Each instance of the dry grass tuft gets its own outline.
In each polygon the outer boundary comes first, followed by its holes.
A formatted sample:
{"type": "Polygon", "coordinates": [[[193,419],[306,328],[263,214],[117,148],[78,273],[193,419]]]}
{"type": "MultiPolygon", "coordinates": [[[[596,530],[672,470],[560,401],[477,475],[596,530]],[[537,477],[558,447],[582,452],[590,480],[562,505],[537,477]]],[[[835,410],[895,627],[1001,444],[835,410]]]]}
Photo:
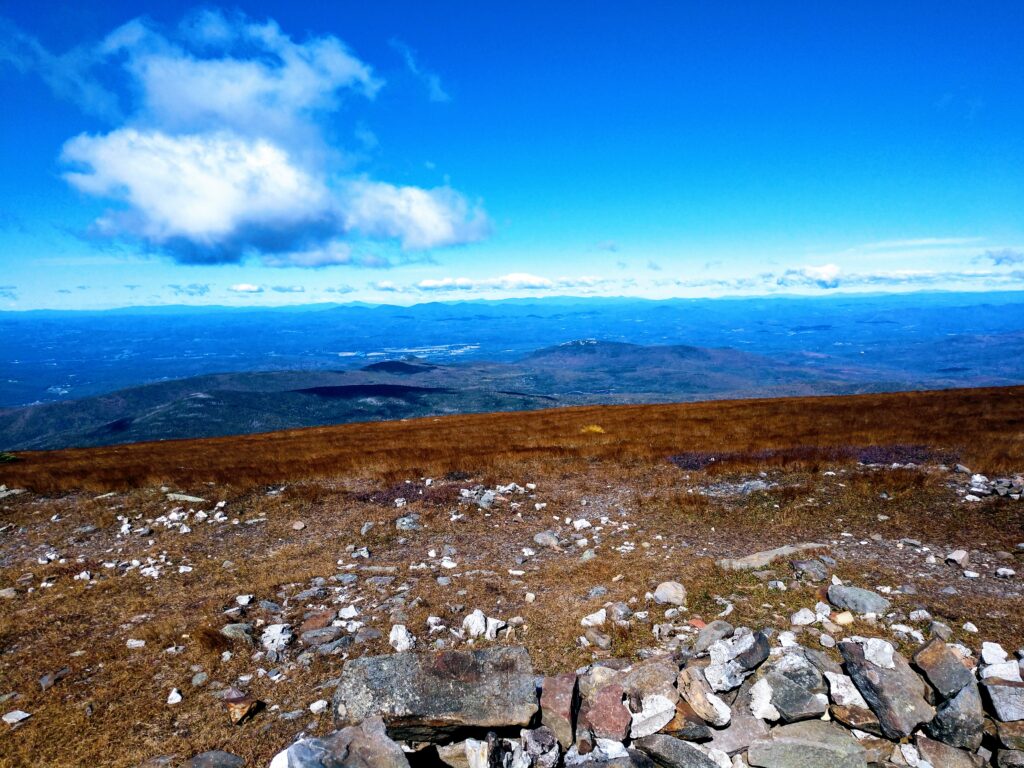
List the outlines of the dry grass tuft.
{"type": "Polygon", "coordinates": [[[214,628],[204,626],[194,633],[195,640],[200,649],[207,654],[213,654],[220,655],[222,652],[230,649],[232,645],[231,640],[214,628]]]}

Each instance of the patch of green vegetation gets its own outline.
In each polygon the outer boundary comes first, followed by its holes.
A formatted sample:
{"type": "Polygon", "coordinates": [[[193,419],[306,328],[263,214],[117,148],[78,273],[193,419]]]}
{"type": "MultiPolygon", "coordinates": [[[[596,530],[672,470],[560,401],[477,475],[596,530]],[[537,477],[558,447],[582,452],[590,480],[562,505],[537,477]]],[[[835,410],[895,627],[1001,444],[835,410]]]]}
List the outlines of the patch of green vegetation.
{"type": "Polygon", "coordinates": [[[6,464],[18,462],[23,460],[22,458],[12,453],[8,452],[0,451],[0,464],[6,464]]]}

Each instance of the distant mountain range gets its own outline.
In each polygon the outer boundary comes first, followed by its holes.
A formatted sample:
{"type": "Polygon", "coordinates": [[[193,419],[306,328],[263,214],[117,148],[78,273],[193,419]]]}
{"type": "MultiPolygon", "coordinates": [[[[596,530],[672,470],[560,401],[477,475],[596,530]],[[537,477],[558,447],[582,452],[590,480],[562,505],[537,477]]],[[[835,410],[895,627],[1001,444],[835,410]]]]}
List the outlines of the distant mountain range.
{"type": "Polygon", "coordinates": [[[232,373],[201,376],[124,389],[106,395],[0,411],[0,449],[42,449],[253,433],[297,427],[458,413],[536,409],[564,405],[599,403],[656,402],[861,391],[867,388],[850,377],[779,362],[761,355],[729,349],[709,349],[690,346],[643,346],[623,343],[580,340],[540,350],[512,363],[473,362],[441,365],[413,357],[380,361],[351,370],[232,373]]]}
{"type": "Polygon", "coordinates": [[[414,306],[322,305],[270,308],[178,307],[136,307],[119,310],[0,312],[0,408],[85,398],[141,385],[212,374],[291,370],[335,371],[413,355],[435,364],[475,362],[516,363],[535,351],[581,337],[643,345],[725,347],[759,354],[790,365],[828,370],[848,369],[854,377],[894,387],[998,385],[1024,383],[1024,292],[994,293],[927,293],[857,296],[645,300],[632,298],[557,298],[422,303],[414,306]]]}
{"type": "Polygon", "coordinates": [[[79,446],[258,432],[291,427],[481,411],[530,409],[575,404],[645,402],[1024,384],[1024,291],[983,294],[929,294],[696,300],[584,299],[577,298],[429,303],[410,306],[326,305],[264,309],[201,307],[139,308],[99,312],[0,313],[0,450],[79,446]]]}

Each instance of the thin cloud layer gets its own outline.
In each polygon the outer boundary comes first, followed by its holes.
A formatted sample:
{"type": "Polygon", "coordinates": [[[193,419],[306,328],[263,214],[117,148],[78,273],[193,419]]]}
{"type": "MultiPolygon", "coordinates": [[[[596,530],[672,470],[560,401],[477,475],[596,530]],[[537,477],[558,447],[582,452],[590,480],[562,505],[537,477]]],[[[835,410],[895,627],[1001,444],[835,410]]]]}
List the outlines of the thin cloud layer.
{"type": "Polygon", "coordinates": [[[470,292],[543,292],[573,290],[582,293],[594,293],[603,289],[614,288],[620,289],[636,284],[633,279],[619,280],[590,276],[548,278],[528,273],[512,273],[495,278],[473,279],[463,277],[455,278],[425,279],[408,286],[400,286],[390,282],[378,283],[374,285],[379,290],[401,293],[447,293],[470,292]]]}
{"type": "Polygon", "coordinates": [[[57,57],[19,30],[7,30],[0,57],[23,70],[37,71],[57,94],[87,94],[77,100],[82,108],[118,124],[107,133],[77,135],[67,141],[61,154],[66,181],[84,194],[116,204],[95,221],[92,234],[135,242],[187,264],[237,263],[254,257],[276,267],[387,266],[386,258],[354,256],[351,243],[382,241],[407,252],[455,246],[484,239],[491,229],[485,210],[449,186],[426,189],[336,173],[352,161],[343,148],[331,144],[324,129],[350,99],[373,99],[385,82],[333,35],[295,41],[273,21],[255,22],[244,15],[205,11],[187,16],[176,31],[166,32],[139,18],[121,26],[99,43],[57,57]],[[122,88],[108,89],[105,82],[120,82],[122,88]]]}
{"type": "Polygon", "coordinates": [[[451,98],[442,85],[439,75],[422,67],[412,49],[403,42],[397,39],[391,39],[390,44],[401,55],[406,66],[410,73],[424,84],[427,90],[428,96],[431,101],[440,103],[449,102],[451,98]]]}
{"type": "Polygon", "coordinates": [[[172,293],[175,297],[201,297],[209,294],[211,290],[210,284],[191,283],[189,284],[173,284],[166,286],[172,293]]]}

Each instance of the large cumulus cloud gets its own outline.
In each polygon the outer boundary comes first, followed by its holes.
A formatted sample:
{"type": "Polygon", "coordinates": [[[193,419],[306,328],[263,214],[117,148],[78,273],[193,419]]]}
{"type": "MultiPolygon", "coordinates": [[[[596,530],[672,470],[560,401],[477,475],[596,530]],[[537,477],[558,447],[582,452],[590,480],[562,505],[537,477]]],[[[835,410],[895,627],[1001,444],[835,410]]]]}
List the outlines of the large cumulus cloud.
{"type": "Polygon", "coordinates": [[[346,103],[373,98],[385,83],[337,37],[327,35],[296,41],[272,21],[258,22],[239,14],[204,11],[188,15],[175,30],[164,30],[141,18],[123,25],[95,45],[57,56],[23,33],[12,35],[3,57],[24,69],[35,69],[61,94],[69,82],[89,84],[88,101],[80,106],[113,122],[109,131],[70,137],[61,154],[66,180],[85,195],[108,201],[109,209],[93,223],[94,235],[129,240],[185,263],[216,264],[257,258],[272,266],[320,267],[338,265],[377,267],[388,264],[385,255],[364,256],[358,245],[376,241],[408,254],[481,240],[491,227],[482,206],[449,186],[430,188],[393,184],[359,171],[354,159],[327,128],[344,119],[346,103]]]}

